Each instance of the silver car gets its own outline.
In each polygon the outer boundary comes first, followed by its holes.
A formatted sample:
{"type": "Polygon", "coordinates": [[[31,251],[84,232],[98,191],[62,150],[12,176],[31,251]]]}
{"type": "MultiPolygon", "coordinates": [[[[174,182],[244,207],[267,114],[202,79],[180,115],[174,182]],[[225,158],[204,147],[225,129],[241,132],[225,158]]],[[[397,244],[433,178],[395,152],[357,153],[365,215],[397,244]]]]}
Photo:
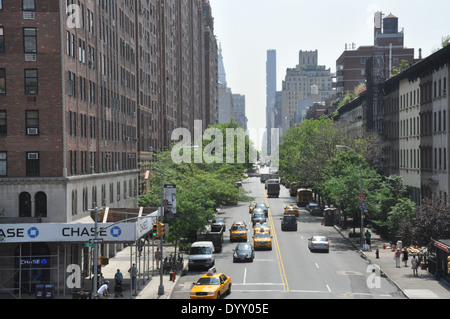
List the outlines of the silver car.
{"type": "Polygon", "coordinates": [[[326,236],[312,236],[312,237],[308,239],[308,247],[310,251],[317,250],[319,250],[329,252],[329,242],[326,236]]]}

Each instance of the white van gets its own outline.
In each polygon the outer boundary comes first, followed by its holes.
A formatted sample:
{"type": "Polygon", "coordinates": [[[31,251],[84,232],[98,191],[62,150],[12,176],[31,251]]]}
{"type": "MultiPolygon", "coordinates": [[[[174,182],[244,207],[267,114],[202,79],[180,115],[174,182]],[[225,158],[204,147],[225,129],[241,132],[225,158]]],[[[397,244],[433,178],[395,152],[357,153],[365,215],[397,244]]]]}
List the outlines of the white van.
{"type": "Polygon", "coordinates": [[[190,270],[197,267],[200,267],[209,269],[215,265],[215,252],[213,243],[209,241],[200,241],[192,244],[190,249],[189,256],[188,269],[190,270]]]}

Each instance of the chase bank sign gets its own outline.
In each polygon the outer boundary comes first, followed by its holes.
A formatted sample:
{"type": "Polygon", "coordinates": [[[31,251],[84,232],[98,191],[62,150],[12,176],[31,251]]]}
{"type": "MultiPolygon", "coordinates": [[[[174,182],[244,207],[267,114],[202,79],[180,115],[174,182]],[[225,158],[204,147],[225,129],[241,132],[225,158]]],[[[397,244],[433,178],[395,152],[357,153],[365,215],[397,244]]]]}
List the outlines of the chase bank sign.
{"type": "MultiPolygon", "coordinates": [[[[39,242],[87,242],[95,238],[96,231],[94,224],[46,224],[40,223],[38,224],[0,224],[0,237],[2,243],[39,242]]],[[[136,240],[136,227],[134,223],[123,223],[117,224],[103,223],[98,226],[97,238],[104,242],[131,242],[136,240]]]]}

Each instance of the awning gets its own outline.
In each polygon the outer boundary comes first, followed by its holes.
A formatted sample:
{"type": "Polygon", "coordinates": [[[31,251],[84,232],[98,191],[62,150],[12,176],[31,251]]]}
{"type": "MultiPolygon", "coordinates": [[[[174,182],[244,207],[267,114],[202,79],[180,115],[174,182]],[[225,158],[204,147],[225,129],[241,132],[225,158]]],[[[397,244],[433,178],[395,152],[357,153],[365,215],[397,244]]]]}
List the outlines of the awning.
{"type": "Polygon", "coordinates": [[[152,230],[153,223],[157,220],[158,211],[147,215],[135,217],[117,222],[98,222],[97,238],[95,238],[96,231],[94,222],[88,223],[37,223],[15,224],[0,224],[0,244],[7,243],[27,243],[50,242],[79,243],[87,243],[96,241],[98,243],[115,243],[134,242],[145,235],[152,230]]]}

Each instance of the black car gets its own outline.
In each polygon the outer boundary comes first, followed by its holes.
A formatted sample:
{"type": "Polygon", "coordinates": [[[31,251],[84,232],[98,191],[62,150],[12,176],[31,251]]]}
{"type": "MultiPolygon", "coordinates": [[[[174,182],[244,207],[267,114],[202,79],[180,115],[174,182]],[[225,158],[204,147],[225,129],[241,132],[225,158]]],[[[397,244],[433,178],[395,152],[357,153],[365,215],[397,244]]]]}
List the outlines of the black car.
{"type": "Polygon", "coordinates": [[[254,258],[254,251],[253,246],[249,243],[239,243],[233,251],[234,251],[233,256],[233,262],[244,261],[248,261],[252,262],[254,258]]]}
{"type": "Polygon", "coordinates": [[[266,204],[262,203],[258,203],[255,207],[255,209],[259,208],[262,209],[265,214],[266,217],[268,217],[268,206],[267,208],[266,204]]]}
{"type": "Polygon", "coordinates": [[[281,227],[282,231],[288,230],[292,230],[297,231],[298,226],[297,221],[297,219],[295,215],[287,214],[285,214],[282,219],[281,227]]]}
{"type": "Polygon", "coordinates": [[[255,208],[253,211],[251,219],[253,226],[258,223],[260,222],[264,222],[266,221],[266,217],[264,213],[261,209],[255,208]]]}

